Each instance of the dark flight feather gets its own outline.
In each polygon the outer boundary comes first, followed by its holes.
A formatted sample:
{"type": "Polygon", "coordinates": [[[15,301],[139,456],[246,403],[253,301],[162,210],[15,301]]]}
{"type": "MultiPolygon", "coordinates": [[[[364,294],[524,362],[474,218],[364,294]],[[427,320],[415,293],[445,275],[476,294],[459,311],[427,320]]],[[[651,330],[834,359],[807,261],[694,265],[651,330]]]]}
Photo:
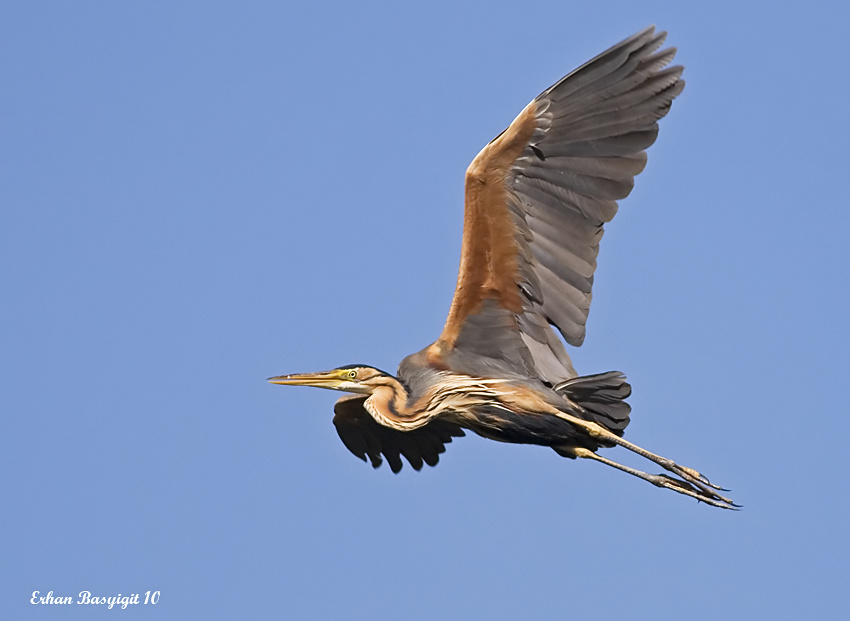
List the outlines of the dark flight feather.
{"type": "Polygon", "coordinates": [[[363,461],[369,460],[374,468],[379,468],[385,458],[393,472],[398,473],[402,467],[401,457],[405,458],[415,470],[421,470],[424,462],[433,467],[439,462],[439,454],[445,452],[445,444],[450,443],[454,437],[461,437],[466,434],[459,426],[444,420],[433,420],[423,427],[412,431],[402,432],[381,425],[375,421],[364,407],[365,395],[346,395],[337,401],[334,408],[335,414],[333,421],[341,440],[348,450],[363,461]]]}

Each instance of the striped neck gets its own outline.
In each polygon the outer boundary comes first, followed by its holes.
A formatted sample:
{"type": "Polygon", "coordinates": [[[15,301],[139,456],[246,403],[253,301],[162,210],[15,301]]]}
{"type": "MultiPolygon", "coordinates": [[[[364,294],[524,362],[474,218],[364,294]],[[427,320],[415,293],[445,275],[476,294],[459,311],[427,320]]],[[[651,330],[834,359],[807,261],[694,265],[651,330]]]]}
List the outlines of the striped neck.
{"type": "Polygon", "coordinates": [[[401,431],[410,431],[421,427],[428,423],[433,417],[434,413],[410,407],[409,394],[403,385],[394,377],[388,375],[380,378],[378,382],[372,381],[373,390],[371,395],[364,403],[364,407],[377,422],[385,426],[401,431]]]}

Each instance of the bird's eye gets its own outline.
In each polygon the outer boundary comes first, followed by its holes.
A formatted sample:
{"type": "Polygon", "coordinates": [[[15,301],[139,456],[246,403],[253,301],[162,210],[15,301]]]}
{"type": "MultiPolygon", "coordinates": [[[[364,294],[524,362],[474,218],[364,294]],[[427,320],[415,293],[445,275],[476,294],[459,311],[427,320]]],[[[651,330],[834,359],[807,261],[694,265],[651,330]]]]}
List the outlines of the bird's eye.
{"type": "Polygon", "coordinates": [[[347,375],[349,379],[356,379],[357,375],[357,372],[354,370],[350,370],[347,375]]]}

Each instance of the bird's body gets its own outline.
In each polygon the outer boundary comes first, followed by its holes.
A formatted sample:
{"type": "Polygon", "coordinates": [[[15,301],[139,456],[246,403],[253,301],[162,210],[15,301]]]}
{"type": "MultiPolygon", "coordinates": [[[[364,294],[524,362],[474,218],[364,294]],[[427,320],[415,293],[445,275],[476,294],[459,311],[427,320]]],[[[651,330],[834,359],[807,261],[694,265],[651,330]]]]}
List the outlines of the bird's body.
{"type": "Polygon", "coordinates": [[[547,446],[566,457],[594,459],[664,487],[725,509],[737,507],[703,476],[621,439],[631,412],[625,401],[632,389],[619,371],[579,377],[555,328],[567,343],[578,347],[583,342],[598,248],[605,222],[610,221],[647,161],[645,151],[656,139],[660,119],[683,88],[682,67],[664,68],[676,54],[673,48],[657,52],[666,35],[649,28],[621,42],[573,72],[534,99],[507,128],[478,154],[466,172],[464,233],[458,281],[446,324],[437,341],[401,362],[396,376],[365,365],[350,365],[327,372],[271,377],[272,383],[324,387],[352,393],[336,402],[334,422],[343,442],[357,456],[370,459],[376,468],[385,456],[394,472],[400,470],[402,455],[418,470],[424,462],[434,466],[446,445],[466,429],[493,440],[547,446]],[[653,461],[674,475],[650,475],[596,455],[598,448],[620,445],[653,461]]]}
{"type": "Polygon", "coordinates": [[[483,377],[439,369],[427,363],[427,350],[406,357],[400,365],[397,378],[385,378],[390,389],[373,392],[364,402],[364,407],[377,422],[399,431],[409,431],[426,426],[432,419],[439,418],[493,440],[508,442],[562,447],[573,441],[589,443],[586,434],[576,433],[575,427],[562,416],[572,413],[604,425],[614,433],[621,433],[628,421],[629,407],[621,400],[629,394],[630,388],[622,375],[616,372],[579,378],[558,390],[542,382],[520,377],[483,377]],[[570,389],[574,386],[586,387],[590,382],[595,383],[592,393],[597,395],[606,389],[611,402],[620,405],[597,415],[582,406],[570,389]]]}

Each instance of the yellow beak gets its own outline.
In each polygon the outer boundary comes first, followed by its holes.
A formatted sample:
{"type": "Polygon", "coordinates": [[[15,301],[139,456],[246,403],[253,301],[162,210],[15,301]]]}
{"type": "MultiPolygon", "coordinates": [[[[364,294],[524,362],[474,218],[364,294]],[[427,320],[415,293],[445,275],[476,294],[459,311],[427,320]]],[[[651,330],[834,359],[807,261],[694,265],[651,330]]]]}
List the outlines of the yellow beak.
{"type": "Polygon", "coordinates": [[[338,389],[343,383],[342,373],[338,371],[329,371],[326,372],[294,374],[272,377],[267,380],[271,383],[282,385],[296,385],[318,387],[332,389],[338,389]]]}
{"type": "Polygon", "coordinates": [[[336,369],[331,371],[314,373],[294,374],[272,377],[268,379],[269,383],[284,385],[309,386],[363,394],[370,394],[373,390],[366,385],[350,378],[351,369],[336,369]]]}

